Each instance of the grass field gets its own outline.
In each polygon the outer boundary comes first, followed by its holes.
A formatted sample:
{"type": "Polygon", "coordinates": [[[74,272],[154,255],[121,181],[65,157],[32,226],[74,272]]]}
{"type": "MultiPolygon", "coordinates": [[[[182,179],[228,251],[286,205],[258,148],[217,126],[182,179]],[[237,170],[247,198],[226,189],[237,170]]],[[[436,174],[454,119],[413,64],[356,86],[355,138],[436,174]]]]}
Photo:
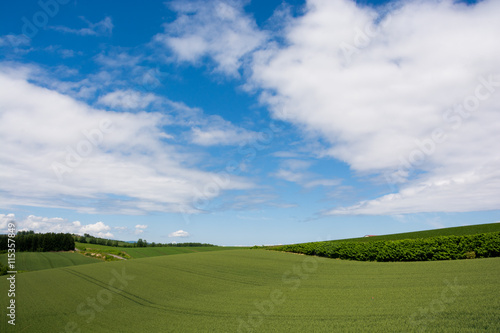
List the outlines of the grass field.
{"type": "MultiPolygon", "coordinates": [[[[233,250],[162,256],[140,259],[61,268],[24,273],[17,276],[16,291],[17,316],[15,330],[3,320],[0,325],[2,332],[163,332],[442,332],[500,332],[500,258],[431,262],[385,263],[344,261],[259,250],[233,250]]],[[[2,318],[6,318],[6,297],[1,297],[2,318]]],[[[7,280],[1,279],[0,290],[7,291],[7,280]]]]}
{"type": "Polygon", "coordinates": [[[492,232],[500,232],[500,223],[489,223],[487,224],[483,224],[477,225],[456,227],[437,229],[413,232],[367,237],[354,238],[338,240],[332,240],[333,242],[352,241],[366,242],[382,240],[400,240],[405,239],[426,238],[440,236],[447,236],[454,235],[458,236],[492,232]]]}
{"type": "Polygon", "coordinates": [[[102,252],[117,254],[120,252],[125,252],[133,258],[142,258],[160,256],[165,255],[169,255],[189,253],[206,252],[230,250],[237,249],[241,249],[241,247],[221,247],[217,246],[197,247],[112,247],[103,245],[95,244],[89,244],[76,242],[75,244],[78,249],[86,248],[87,249],[96,249],[102,252]]]}
{"type": "MultiPolygon", "coordinates": [[[[77,253],[63,252],[18,252],[16,255],[16,267],[17,271],[33,271],[77,265],[97,263],[101,261],[93,258],[86,257],[77,253]]],[[[0,261],[3,265],[7,265],[7,254],[0,254],[0,261]]]]}

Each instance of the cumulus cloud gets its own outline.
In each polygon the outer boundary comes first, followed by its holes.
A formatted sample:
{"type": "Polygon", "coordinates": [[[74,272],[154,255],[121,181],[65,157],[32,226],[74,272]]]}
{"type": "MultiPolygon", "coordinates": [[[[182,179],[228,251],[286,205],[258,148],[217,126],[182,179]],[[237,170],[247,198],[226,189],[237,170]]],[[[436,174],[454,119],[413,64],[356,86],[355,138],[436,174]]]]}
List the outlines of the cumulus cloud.
{"type": "Polygon", "coordinates": [[[173,52],[178,60],[192,63],[196,63],[201,59],[208,56],[216,62],[216,70],[229,75],[237,76],[245,55],[257,48],[266,38],[265,34],[258,29],[253,19],[243,12],[244,1],[217,1],[174,1],[170,3],[171,8],[177,12],[177,19],[173,22],[165,25],[165,33],[157,35],[155,39],[173,52]]]}
{"type": "MultiPolygon", "coordinates": [[[[97,235],[98,237],[102,237],[106,238],[113,237],[113,236],[114,235],[109,232],[108,232],[111,228],[103,223],[104,222],[96,222],[98,223],[81,226],[79,234],[80,233],[87,233],[93,235],[97,235]]],[[[78,227],[80,225],[79,221],[78,223],[78,227]]]]}
{"type": "Polygon", "coordinates": [[[134,233],[137,235],[140,234],[144,233],[145,229],[149,226],[145,225],[139,225],[139,224],[135,226],[136,229],[134,233]]]}
{"type": "MultiPolygon", "coordinates": [[[[252,71],[248,86],[260,92],[262,101],[270,107],[275,118],[293,123],[310,135],[318,135],[327,142],[326,154],[345,162],[358,174],[374,176],[380,182],[390,182],[394,193],[350,206],[331,210],[330,214],[383,214],[419,212],[468,211],[496,209],[500,208],[500,151],[497,147],[500,140],[500,72],[500,45],[498,41],[500,2],[488,0],[469,5],[453,1],[403,1],[381,9],[358,5],[352,0],[308,0],[302,16],[287,19],[284,43],[272,43],[253,54],[252,71]]],[[[299,175],[281,171],[282,177],[298,182],[299,175]]]]}
{"type": "MultiPolygon", "coordinates": [[[[87,213],[108,212],[128,214],[140,214],[150,211],[197,213],[192,203],[196,195],[205,185],[213,182],[214,174],[187,167],[196,157],[179,151],[179,147],[167,144],[162,140],[165,136],[162,127],[166,117],[162,114],[153,112],[121,113],[96,109],[51,89],[43,88],[31,82],[32,72],[25,68],[14,69],[10,66],[0,66],[0,132],[2,171],[0,178],[2,185],[0,200],[5,207],[21,205],[75,209],[87,213]]],[[[220,185],[218,193],[206,193],[206,199],[212,199],[225,190],[251,188],[252,184],[240,177],[234,176],[230,182],[220,185]]]]}
{"type": "Polygon", "coordinates": [[[12,221],[16,222],[16,230],[32,230],[38,233],[47,233],[51,232],[58,233],[69,233],[82,235],[86,233],[96,237],[107,238],[113,238],[114,236],[109,230],[112,228],[102,222],[98,222],[91,224],[82,225],[81,221],[75,221],[71,222],[66,219],[58,217],[42,217],[33,215],[29,215],[27,218],[20,220],[16,219],[15,214],[0,214],[0,230],[4,230],[8,222],[12,221]]]}
{"type": "Polygon", "coordinates": [[[8,224],[12,222],[15,222],[15,215],[13,214],[0,214],[0,231],[5,232],[8,228],[8,224]]]}
{"type": "Polygon", "coordinates": [[[168,237],[181,237],[186,238],[184,237],[188,237],[191,235],[187,232],[182,230],[178,230],[178,231],[173,232],[168,235],[168,237]]]}

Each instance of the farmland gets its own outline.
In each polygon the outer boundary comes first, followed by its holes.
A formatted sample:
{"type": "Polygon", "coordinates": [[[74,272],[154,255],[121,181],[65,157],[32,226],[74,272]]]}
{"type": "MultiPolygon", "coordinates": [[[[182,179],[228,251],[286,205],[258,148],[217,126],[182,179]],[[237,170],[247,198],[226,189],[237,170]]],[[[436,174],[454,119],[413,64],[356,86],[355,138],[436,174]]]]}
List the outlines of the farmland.
{"type": "MultiPolygon", "coordinates": [[[[96,259],[87,257],[77,253],[65,252],[18,252],[16,255],[16,269],[19,271],[34,271],[55,268],[78,265],[86,264],[99,263],[100,261],[96,259]]],[[[7,254],[0,254],[0,261],[3,265],[7,265],[7,254]]]]}
{"type": "Polygon", "coordinates": [[[124,252],[132,258],[142,258],[166,255],[203,252],[220,251],[235,249],[238,249],[235,247],[223,247],[219,246],[201,247],[112,247],[104,245],[94,244],[85,244],[76,242],[76,247],[79,249],[95,249],[105,253],[110,253],[120,255],[120,252],[124,252]]]}
{"type": "MultiPolygon", "coordinates": [[[[500,257],[468,260],[408,262],[365,262],[333,259],[257,249],[218,247],[157,247],[125,248],[77,243],[77,247],[104,253],[125,251],[134,259],[105,262],[75,253],[17,253],[17,268],[28,271],[16,276],[16,328],[4,321],[0,323],[1,332],[138,332],[433,332],[500,332],[500,280],[500,257]]],[[[498,232],[497,224],[451,229],[455,235],[476,235],[482,232],[498,232]]],[[[389,240],[451,235],[450,229],[415,233],[386,236],[389,240]]],[[[6,317],[7,297],[1,297],[1,317],[6,317]]],[[[380,237],[370,237],[358,242],[359,247],[365,242],[380,242],[380,237]]],[[[0,279],[0,290],[8,290],[8,280],[0,279]]]]}
{"type": "MultiPolygon", "coordinates": [[[[450,261],[389,263],[344,261],[259,250],[245,249],[162,256],[131,260],[60,268],[24,273],[17,276],[17,312],[16,331],[54,332],[133,332],[141,331],[162,332],[344,332],[348,331],[399,332],[425,331],[430,332],[498,332],[500,328],[500,301],[498,297],[500,269],[500,258],[450,261]]],[[[2,332],[14,331],[2,320],[2,332]]],[[[2,317],[5,317],[6,300],[2,296],[2,317]]],[[[0,290],[6,290],[8,281],[0,280],[0,290]]]]}

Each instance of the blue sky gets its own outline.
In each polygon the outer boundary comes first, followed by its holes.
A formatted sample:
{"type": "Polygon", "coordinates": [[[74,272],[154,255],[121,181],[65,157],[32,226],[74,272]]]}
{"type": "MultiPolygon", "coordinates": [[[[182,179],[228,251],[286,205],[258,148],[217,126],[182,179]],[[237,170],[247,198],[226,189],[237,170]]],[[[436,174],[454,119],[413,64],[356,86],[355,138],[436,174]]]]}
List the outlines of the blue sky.
{"type": "Polygon", "coordinates": [[[7,221],[15,220],[20,230],[84,233],[121,240],[145,239],[150,242],[207,242],[222,245],[278,244],[344,238],[500,221],[500,72],[500,46],[498,40],[500,5],[499,1],[355,1],[350,0],[272,1],[179,1],[163,2],[44,0],[8,2],[0,4],[0,229],[5,231],[7,221]]]}

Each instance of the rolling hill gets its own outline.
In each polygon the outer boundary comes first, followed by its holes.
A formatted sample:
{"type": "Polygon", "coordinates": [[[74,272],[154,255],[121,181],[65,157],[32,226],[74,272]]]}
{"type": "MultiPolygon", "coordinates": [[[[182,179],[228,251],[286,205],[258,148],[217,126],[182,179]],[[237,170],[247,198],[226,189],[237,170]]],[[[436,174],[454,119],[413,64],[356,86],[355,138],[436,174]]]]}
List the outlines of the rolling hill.
{"type": "MultiPolygon", "coordinates": [[[[3,320],[1,324],[2,332],[27,331],[46,332],[305,332],[389,332],[408,332],[424,330],[431,332],[498,332],[500,328],[500,301],[498,297],[500,269],[500,258],[437,262],[395,263],[353,262],[258,250],[232,250],[156,257],[60,268],[25,273],[17,275],[16,294],[17,313],[15,330],[3,320]]],[[[4,319],[7,299],[3,296],[0,304],[4,319]]],[[[7,280],[1,279],[0,290],[7,290],[7,280]]]]}

